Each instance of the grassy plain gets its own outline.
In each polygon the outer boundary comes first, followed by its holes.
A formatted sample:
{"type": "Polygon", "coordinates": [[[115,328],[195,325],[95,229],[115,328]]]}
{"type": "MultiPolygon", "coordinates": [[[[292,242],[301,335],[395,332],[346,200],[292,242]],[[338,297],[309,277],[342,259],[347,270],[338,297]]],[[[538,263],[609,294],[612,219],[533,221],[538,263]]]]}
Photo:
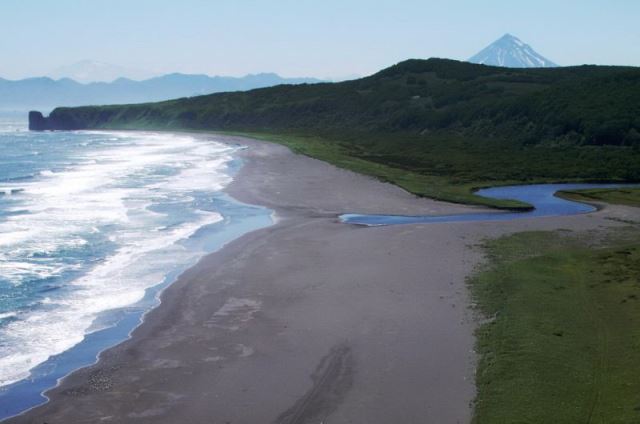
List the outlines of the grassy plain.
{"type": "Polygon", "coordinates": [[[607,424],[640,422],[640,281],[640,227],[631,227],[596,246],[592,245],[592,236],[561,232],[533,232],[521,233],[487,242],[490,264],[470,281],[470,286],[479,311],[487,319],[477,331],[478,368],[476,377],[478,390],[474,420],[475,424],[514,423],[600,423],[607,424]]]}

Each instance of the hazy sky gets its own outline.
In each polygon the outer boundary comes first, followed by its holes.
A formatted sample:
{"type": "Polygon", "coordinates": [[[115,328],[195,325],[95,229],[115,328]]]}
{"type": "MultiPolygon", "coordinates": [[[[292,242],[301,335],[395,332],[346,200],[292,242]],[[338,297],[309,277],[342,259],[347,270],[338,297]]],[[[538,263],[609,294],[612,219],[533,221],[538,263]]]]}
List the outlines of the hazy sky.
{"type": "Polygon", "coordinates": [[[465,60],[506,32],[518,36],[543,55],[561,65],[590,63],[640,66],[640,0],[456,0],[440,1],[418,0],[262,0],[0,0],[0,77],[15,78],[45,74],[57,67],[88,59],[161,73],[177,72],[234,75],[271,71],[287,76],[339,77],[352,74],[365,75],[407,58],[446,57],[465,60]]]}

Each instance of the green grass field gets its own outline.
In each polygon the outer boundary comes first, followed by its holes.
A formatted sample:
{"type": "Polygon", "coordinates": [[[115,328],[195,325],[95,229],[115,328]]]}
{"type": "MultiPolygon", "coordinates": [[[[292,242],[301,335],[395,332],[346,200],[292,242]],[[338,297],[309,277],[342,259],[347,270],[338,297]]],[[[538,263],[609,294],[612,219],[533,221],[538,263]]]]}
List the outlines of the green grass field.
{"type": "Polygon", "coordinates": [[[560,196],[574,200],[590,202],[589,201],[603,202],[614,204],[620,204],[629,206],[640,207],[640,188],[626,188],[622,189],[594,189],[567,191],[558,192],[560,196]]]}
{"type": "Polygon", "coordinates": [[[486,321],[477,331],[477,348],[479,359],[476,379],[478,392],[476,401],[474,422],[478,424],[515,423],[598,423],[607,424],[640,422],[640,291],[640,230],[635,227],[597,247],[587,246],[589,237],[563,232],[554,233],[536,232],[522,233],[488,242],[486,247],[491,263],[470,281],[473,297],[486,321]]]}

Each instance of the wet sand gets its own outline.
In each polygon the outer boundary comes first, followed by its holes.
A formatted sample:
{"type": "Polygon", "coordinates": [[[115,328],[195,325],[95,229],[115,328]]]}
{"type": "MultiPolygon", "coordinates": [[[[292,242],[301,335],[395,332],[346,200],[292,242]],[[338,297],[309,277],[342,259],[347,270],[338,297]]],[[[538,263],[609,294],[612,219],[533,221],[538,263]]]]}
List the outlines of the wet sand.
{"type": "Polygon", "coordinates": [[[215,136],[224,141],[249,145],[243,153],[247,162],[227,191],[241,201],[266,206],[276,211],[276,225],[247,234],[200,261],[163,292],[161,305],[148,314],[129,340],[102,353],[98,364],[75,372],[48,393],[51,401],[7,422],[16,423],[273,423],[294,424],[311,423],[469,423],[474,392],[473,316],[464,280],[483,259],[477,244],[484,239],[522,230],[581,229],[620,225],[610,217],[626,218],[637,213],[632,208],[608,207],[593,214],[553,218],[537,218],[506,222],[421,224],[368,228],[343,224],[336,219],[339,213],[443,214],[478,211],[474,208],[417,198],[396,187],[293,153],[278,145],[230,137],[215,136]]]}

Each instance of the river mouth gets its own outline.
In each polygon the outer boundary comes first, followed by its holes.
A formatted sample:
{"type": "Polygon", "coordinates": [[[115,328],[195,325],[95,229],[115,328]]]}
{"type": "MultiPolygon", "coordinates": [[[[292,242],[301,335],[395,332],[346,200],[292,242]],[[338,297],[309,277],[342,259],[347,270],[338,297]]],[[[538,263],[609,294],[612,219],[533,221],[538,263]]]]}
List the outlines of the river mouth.
{"type": "Polygon", "coordinates": [[[609,183],[605,184],[587,183],[567,183],[565,184],[547,184],[519,185],[495,187],[478,190],[475,194],[488,198],[504,200],[516,200],[532,205],[533,209],[524,211],[512,212],[489,212],[441,215],[417,215],[413,216],[351,213],[341,215],[340,219],[343,223],[366,226],[380,226],[404,224],[433,223],[504,221],[536,217],[567,216],[594,212],[597,208],[593,205],[563,198],[556,196],[557,191],[604,188],[638,187],[638,184],[631,184],[609,183]]]}

